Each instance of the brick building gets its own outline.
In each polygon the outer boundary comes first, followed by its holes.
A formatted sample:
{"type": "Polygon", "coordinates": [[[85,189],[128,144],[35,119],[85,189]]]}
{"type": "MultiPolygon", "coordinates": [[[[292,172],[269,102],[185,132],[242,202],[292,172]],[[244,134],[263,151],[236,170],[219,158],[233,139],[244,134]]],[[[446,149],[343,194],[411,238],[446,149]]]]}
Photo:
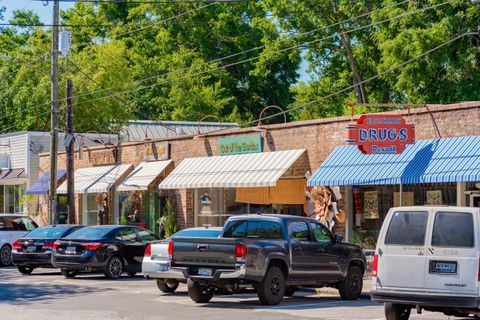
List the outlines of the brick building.
{"type": "MultiPolygon", "coordinates": [[[[196,158],[212,158],[219,154],[218,146],[221,139],[239,137],[261,136],[262,153],[298,150],[304,150],[283,173],[281,179],[300,179],[306,177],[307,172],[314,173],[337,146],[345,145],[345,126],[359,117],[340,117],[296,122],[248,128],[219,131],[195,136],[191,135],[151,141],[122,143],[110,148],[100,147],[84,148],[82,158],[77,151],[75,155],[75,165],[76,169],[118,165],[132,165],[117,175],[112,183],[112,189],[104,190],[106,195],[103,200],[106,214],[105,223],[118,223],[121,215],[118,197],[115,187],[140,164],[146,160],[151,150],[160,147],[167,150],[170,161],[162,171],[157,173],[152,182],[148,187],[148,192],[158,192],[152,197],[162,197],[171,199],[178,222],[181,227],[191,227],[198,223],[196,208],[201,204],[201,198],[204,194],[200,194],[191,188],[171,189],[158,191],[158,185],[176,169],[185,159],[196,158]]],[[[450,137],[480,136],[480,101],[447,105],[438,105],[415,109],[410,113],[406,111],[394,111],[416,126],[416,139],[434,139],[450,137]]],[[[346,187],[342,189],[344,202],[339,205],[347,209],[347,237],[353,228],[351,187],[346,187]]],[[[471,188],[471,184],[460,183],[447,186],[456,190],[456,204],[466,204],[464,190],[471,188]]],[[[77,221],[81,222],[85,204],[82,200],[83,194],[77,194],[77,221]]],[[[49,168],[49,154],[40,154],[40,172],[46,172],[49,168]]],[[[145,206],[137,207],[139,219],[146,219],[145,206]]],[[[286,212],[301,214],[301,207],[297,206],[286,212]]],[[[373,229],[378,228],[380,220],[375,223],[365,223],[373,229]]],[[[65,153],[61,152],[59,164],[64,164],[65,153]]],[[[152,206],[161,207],[161,203],[152,200],[152,206]]],[[[202,204],[210,202],[208,194],[202,204]]],[[[218,206],[225,205],[226,201],[223,195],[224,202],[218,206]]],[[[151,199],[142,198],[145,203],[151,199]]]]}

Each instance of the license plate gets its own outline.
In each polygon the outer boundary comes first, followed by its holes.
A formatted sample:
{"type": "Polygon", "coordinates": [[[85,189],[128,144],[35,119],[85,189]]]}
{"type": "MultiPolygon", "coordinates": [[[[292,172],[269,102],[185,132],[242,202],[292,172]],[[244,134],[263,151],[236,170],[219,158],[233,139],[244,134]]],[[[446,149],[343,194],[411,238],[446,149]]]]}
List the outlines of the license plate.
{"type": "Polygon", "coordinates": [[[36,246],[28,246],[27,248],[27,252],[36,252],[36,248],[37,250],[36,246]]]}
{"type": "Polygon", "coordinates": [[[441,261],[430,261],[430,273],[447,274],[457,274],[457,262],[441,261]]]}
{"type": "Polygon", "coordinates": [[[201,276],[211,276],[212,274],[212,269],[208,268],[199,268],[198,271],[198,275],[201,276]]]}
{"type": "Polygon", "coordinates": [[[159,272],[163,272],[168,271],[168,265],[164,264],[160,264],[159,266],[158,264],[159,272]]]}
{"type": "Polygon", "coordinates": [[[65,252],[68,254],[72,254],[76,253],[76,246],[67,246],[65,252]]]}

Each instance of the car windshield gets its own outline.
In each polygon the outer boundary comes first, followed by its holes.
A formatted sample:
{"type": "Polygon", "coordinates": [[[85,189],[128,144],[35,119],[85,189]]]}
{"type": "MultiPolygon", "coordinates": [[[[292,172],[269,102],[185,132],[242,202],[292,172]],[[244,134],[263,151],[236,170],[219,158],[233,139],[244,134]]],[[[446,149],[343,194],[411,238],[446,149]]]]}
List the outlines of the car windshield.
{"type": "Polygon", "coordinates": [[[61,237],[66,230],[66,227],[60,226],[47,226],[45,227],[40,227],[30,232],[26,237],[31,238],[53,239],[57,239],[61,237]]]}
{"type": "Polygon", "coordinates": [[[68,239],[80,239],[91,240],[100,239],[106,236],[113,229],[110,227],[86,227],[76,231],[69,235],[68,234],[68,239]]]}
{"type": "Polygon", "coordinates": [[[222,230],[203,229],[186,229],[178,232],[171,236],[172,237],[169,238],[178,236],[187,237],[217,237],[220,235],[221,231],[222,230]]]}

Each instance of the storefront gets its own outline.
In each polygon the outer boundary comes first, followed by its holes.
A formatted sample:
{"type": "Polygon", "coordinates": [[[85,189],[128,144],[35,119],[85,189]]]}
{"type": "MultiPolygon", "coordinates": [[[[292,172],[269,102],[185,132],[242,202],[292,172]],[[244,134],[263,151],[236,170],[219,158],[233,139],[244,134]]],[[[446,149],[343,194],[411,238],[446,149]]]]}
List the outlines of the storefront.
{"type": "MultiPolygon", "coordinates": [[[[75,220],[80,223],[86,225],[109,224],[113,223],[117,225],[120,221],[120,215],[121,209],[118,194],[116,187],[133,169],[133,165],[113,165],[84,168],[76,170],[74,176],[74,191],[76,195],[79,217],[75,220]]],[[[58,194],[67,194],[67,184],[65,180],[57,189],[58,194]]]]}
{"type": "Polygon", "coordinates": [[[165,177],[167,168],[172,164],[172,160],[143,162],[136,167],[130,174],[117,188],[119,195],[119,202],[122,209],[121,214],[127,218],[129,222],[145,227],[153,231],[157,234],[159,233],[158,219],[160,218],[162,205],[158,187],[161,180],[165,177]]]}
{"type": "Polygon", "coordinates": [[[253,213],[283,213],[303,215],[303,205],[305,201],[305,192],[307,157],[304,149],[283,151],[250,153],[244,154],[227,154],[221,147],[221,141],[219,151],[225,155],[184,159],[165,179],[159,186],[160,190],[177,189],[190,189],[193,194],[193,212],[194,226],[222,226],[227,218],[234,215],[253,213]]]}
{"type": "Polygon", "coordinates": [[[346,199],[347,221],[347,237],[360,241],[367,247],[373,247],[384,218],[390,208],[397,206],[446,205],[466,205],[479,206],[480,200],[480,136],[468,136],[464,137],[423,140],[417,140],[415,144],[408,145],[402,154],[362,154],[356,146],[341,146],[336,148],[308,181],[308,186],[343,186],[346,199]]]}

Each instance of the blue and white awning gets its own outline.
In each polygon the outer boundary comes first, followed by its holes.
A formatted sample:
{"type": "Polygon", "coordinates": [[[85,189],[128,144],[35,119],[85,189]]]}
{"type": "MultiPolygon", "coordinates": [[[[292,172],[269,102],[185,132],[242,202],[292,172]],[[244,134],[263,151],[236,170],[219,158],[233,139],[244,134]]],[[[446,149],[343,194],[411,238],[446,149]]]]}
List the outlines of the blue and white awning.
{"type": "MultiPolygon", "coordinates": [[[[50,186],[50,174],[51,173],[47,172],[39,178],[30,188],[26,190],[26,194],[33,195],[44,195],[48,193],[50,186]]],[[[57,170],[57,182],[61,180],[66,173],[66,169],[61,169],[57,170]]]]}
{"type": "Polygon", "coordinates": [[[447,138],[427,140],[418,140],[414,145],[408,145],[405,151],[398,155],[366,155],[361,153],[356,146],[345,146],[337,147],[308,181],[307,186],[332,186],[410,184],[425,183],[462,182],[480,181],[480,136],[469,136],[467,137],[447,138]]]}

